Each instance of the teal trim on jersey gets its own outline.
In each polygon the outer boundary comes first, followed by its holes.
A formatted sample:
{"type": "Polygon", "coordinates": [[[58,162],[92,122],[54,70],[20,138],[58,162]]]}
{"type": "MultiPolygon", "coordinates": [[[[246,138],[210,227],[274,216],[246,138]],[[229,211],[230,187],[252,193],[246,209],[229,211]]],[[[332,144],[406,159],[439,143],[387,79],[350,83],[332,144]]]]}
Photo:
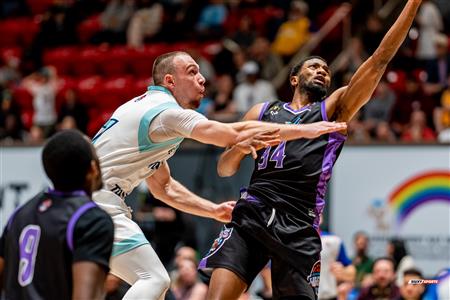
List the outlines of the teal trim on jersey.
{"type": "Polygon", "coordinates": [[[157,143],[152,142],[150,138],[148,133],[150,124],[153,119],[162,112],[167,109],[172,108],[180,108],[179,104],[172,102],[167,102],[169,103],[164,103],[151,109],[145,113],[140,122],[139,127],[138,134],[139,152],[145,152],[177,144],[184,140],[181,138],[177,138],[166,141],[165,142],[157,143]]]}
{"type": "Polygon", "coordinates": [[[166,93],[170,95],[172,95],[172,93],[166,88],[162,86],[158,86],[150,85],[152,86],[148,86],[147,90],[150,91],[158,91],[166,93]]]}
{"type": "Polygon", "coordinates": [[[110,255],[115,256],[116,256],[127,252],[133,250],[133,249],[145,244],[149,244],[148,240],[147,240],[143,234],[139,233],[134,235],[129,238],[113,244],[112,254],[110,255]]]}

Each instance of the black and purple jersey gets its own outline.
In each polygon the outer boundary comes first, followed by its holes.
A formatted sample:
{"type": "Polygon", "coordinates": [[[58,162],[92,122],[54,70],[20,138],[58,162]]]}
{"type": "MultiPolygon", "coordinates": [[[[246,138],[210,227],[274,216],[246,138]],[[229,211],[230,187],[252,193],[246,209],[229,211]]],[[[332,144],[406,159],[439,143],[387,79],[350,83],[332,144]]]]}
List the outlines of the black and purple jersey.
{"type": "Polygon", "coordinates": [[[97,206],[83,191],[64,193],[53,191],[39,194],[14,212],[7,224],[0,240],[0,257],[4,257],[5,265],[3,283],[6,299],[72,299],[72,264],[76,262],[85,261],[93,262],[105,268],[105,273],[109,270],[108,265],[112,249],[114,229],[111,217],[97,206]]]}
{"type": "MultiPolygon", "coordinates": [[[[291,214],[318,228],[320,215],[325,204],[324,200],[327,184],[331,176],[332,168],[341,150],[346,137],[339,133],[331,133],[312,139],[299,139],[281,143],[277,146],[269,147],[259,150],[250,183],[247,192],[277,210],[291,214]]],[[[265,103],[258,119],[264,121],[285,124],[304,124],[322,121],[327,121],[325,102],[316,102],[297,110],[292,109],[288,103],[280,101],[265,103]]]]}

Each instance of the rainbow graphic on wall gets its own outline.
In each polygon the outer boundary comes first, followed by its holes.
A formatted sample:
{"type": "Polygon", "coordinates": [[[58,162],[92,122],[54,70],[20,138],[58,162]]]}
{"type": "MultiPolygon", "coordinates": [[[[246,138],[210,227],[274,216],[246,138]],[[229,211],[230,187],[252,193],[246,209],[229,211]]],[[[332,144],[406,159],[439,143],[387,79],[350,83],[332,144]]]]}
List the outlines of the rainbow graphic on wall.
{"type": "Polygon", "coordinates": [[[416,210],[423,205],[433,202],[442,202],[450,204],[450,170],[436,170],[434,171],[429,171],[413,176],[402,183],[393,191],[389,197],[389,205],[393,210],[396,217],[397,226],[399,226],[416,210]]]}

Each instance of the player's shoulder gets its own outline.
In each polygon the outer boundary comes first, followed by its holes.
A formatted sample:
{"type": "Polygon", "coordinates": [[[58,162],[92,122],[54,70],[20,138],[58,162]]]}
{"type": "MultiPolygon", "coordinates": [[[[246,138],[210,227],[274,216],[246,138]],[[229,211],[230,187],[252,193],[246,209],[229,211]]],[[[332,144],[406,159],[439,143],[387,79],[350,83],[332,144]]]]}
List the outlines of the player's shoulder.
{"type": "Polygon", "coordinates": [[[274,100],[272,101],[266,101],[255,105],[244,115],[243,120],[261,120],[265,112],[275,106],[279,105],[282,102],[278,100],[274,100]]]}

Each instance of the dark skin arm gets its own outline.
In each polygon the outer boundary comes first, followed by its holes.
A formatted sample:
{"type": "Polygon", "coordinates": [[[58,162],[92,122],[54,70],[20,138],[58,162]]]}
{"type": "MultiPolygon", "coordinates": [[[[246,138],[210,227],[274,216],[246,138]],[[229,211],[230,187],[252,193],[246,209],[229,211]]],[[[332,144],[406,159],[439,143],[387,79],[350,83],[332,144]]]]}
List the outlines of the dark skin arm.
{"type": "Polygon", "coordinates": [[[73,281],[73,290],[72,299],[74,300],[91,299],[95,300],[100,299],[104,299],[105,295],[104,285],[106,277],[106,273],[105,269],[101,266],[93,262],[81,261],[82,262],[77,262],[72,265],[73,281]]]}
{"type": "Polygon", "coordinates": [[[394,56],[403,42],[415,17],[422,0],[408,0],[408,1],[401,13],[380,44],[371,57],[368,58],[358,69],[351,79],[348,86],[342,87],[331,94],[326,103],[326,109],[329,120],[333,121],[346,122],[350,121],[359,109],[368,102],[385,71],[388,64],[394,56]]]}

